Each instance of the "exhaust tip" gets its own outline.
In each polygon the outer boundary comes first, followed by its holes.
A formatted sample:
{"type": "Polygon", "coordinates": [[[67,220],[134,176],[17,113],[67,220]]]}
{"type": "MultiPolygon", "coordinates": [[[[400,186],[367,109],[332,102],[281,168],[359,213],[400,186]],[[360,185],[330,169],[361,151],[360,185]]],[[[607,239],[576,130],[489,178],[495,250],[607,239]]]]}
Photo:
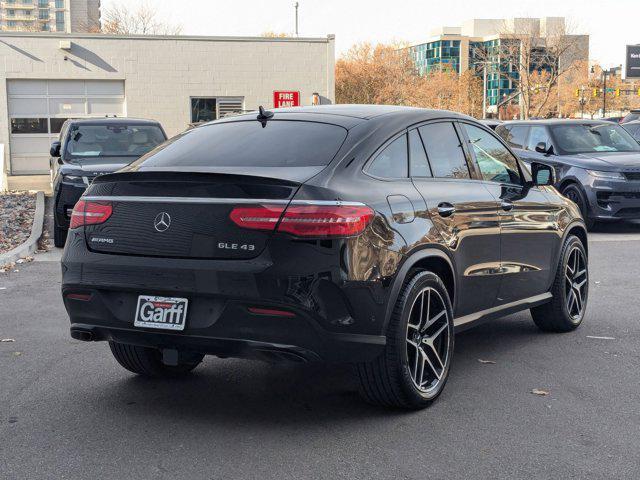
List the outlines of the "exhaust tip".
{"type": "Polygon", "coordinates": [[[73,329],[70,332],[72,338],[77,340],[89,342],[94,340],[94,336],[93,332],[85,330],[73,329]]]}

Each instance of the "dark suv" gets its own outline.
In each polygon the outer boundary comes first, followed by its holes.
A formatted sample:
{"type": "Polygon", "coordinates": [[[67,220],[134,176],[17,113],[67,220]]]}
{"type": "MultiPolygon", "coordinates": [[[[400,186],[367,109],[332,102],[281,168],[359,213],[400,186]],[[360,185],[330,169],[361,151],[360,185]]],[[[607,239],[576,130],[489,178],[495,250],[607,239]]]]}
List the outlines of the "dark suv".
{"type": "Polygon", "coordinates": [[[588,227],[593,227],[596,222],[640,218],[640,144],[621,126],[612,122],[587,120],[546,120],[542,121],[516,121],[501,125],[496,130],[526,163],[543,162],[554,167],[556,175],[556,186],[560,192],[578,205],[588,227]]]}
{"type": "Polygon", "coordinates": [[[399,107],[353,105],[282,109],[242,115],[209,123],[181,134],[117,173],[97,177],[75,207],[63,259],[62,296],[71,321],[71,337],[87,341],[108,341],[113,355],[124,368],[141,375],[160,377],[186,375],[207,355],[298,361],[350,362],[356,364],[363,396],[369,401],[388,406],[420,409],[440,395],[449,374],[454,349],[454,332],[480,321],[531,308],[534,322],[543,330],[567,332],[583,321],[588,295],[587,233],[577,207],[553,189],[551,168],[534,162],[532,178],[498,136],[472,118],[449,112],[399,107]]]}
{"type": "Polygon", "coordinates": [[[166,135],[160,124],[155,121],[124,118],[70,119],[63,124],[58,141],[52,143],[50,154],[50,170],[54,202],[54,243],[56,247],[64,247],[72,209],[82,194],[95,177],[102,174],[113,172],[127,165],[167,139],[166,135]]]}

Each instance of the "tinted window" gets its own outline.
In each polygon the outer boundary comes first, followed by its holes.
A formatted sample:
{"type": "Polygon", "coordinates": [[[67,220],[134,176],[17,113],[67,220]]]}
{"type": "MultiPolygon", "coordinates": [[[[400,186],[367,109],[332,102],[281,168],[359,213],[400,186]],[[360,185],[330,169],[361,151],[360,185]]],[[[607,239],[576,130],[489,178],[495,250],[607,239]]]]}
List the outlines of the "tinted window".
{"type": "Polygon", "coordinates": [[[433,173],[433,177],[448,178],[470,178],[470,175],[461,143],[459,139],[452,123],[448,122],[444,122],[425,125],[418,128],[422,138],[433,173]]]}
{"type": "Polygon", "coordinates": [[[495,130],[511,147],[518,148],[524,148],[528,127],[524,126],[502,126],[495,130]]]}
{"type": "Polygon", "coordinates": [[[164,134],[158,126],[148,125],[131,125],[121,124],[99,125],[87,125],[77,124],[71,126],[66,143],[66,153],[65,158],[82,157],[120,157],[125,156],[138,157],[148,152],[156,146],[165,141],[164,134]]]}
{"type": "Polygon", "coordinates": [[[391,143],[381,152],[377,155],[368,168],[367,172],[374,176],[386,178],[402,178],[408,176],[407,142],[406,135],[402,135],[391,143]]]}
{"type": "Polygon", "coordinates": [[[561,153],[568,154],[601,152],[634,152],[640,151],[640,146],[628,132],[622,127],[612,123],[600,124],[573,124],[555,125],[551,127],[558,147],[561,153]]]}
{"type": "Polygon", "coordinates": [[[346,137],[347,131],[341,127],[328,124],[308,122],[271,120],[265,123],[265,127],[257,120],[211,124],[190,130],[168,143],[160,150],[141,160],[145,166],[162,167],[213,167],[256,166],[260,167],[321,166],[327,165],[335,155],[346,137]]]}
{"type": "Polygon", "coordinates": [[[51,118],[50,121],[51,133],[60,133],[61,130],[64,123],[67,119],[68,118],[51,118]]]}
{"type": "Polygon", "coordinates": [[[46,118],[11,118],[11,134],[31,134],[48,133],[48,127],[46,118]]]}
{"type": "Polygon", "coordinates": [[[502,143],[490,133],[480,128],[467,124],[463,124],[469,138],[469,142],[472,147],[478,165],[484,180],[520,184],[520,177],[516,159],[502,143]]]}
{"type": "Polygon", "coordinates": [[[409,132],[409,148],[410,170],[410,175],[416,177],[430,177],[432,176],[430,167],[428,163],[427,158],[418,130],[414,129],[409,132]]]}
{"type": "Polygon", "coordinates": [[[542,126],[531,126],[530,131],[529,138],[527,144],[527,149],[535,152],[536,145],[541,142],[544,142],[548,148],[550,146],[550,142],[548,134],[546,128],[542,126]]]}

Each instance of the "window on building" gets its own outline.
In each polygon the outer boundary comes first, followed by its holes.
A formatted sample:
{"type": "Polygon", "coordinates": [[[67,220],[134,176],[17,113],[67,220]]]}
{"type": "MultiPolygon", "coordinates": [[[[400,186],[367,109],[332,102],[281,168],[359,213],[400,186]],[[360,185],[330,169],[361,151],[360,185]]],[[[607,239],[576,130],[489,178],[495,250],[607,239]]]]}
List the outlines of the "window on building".
{"type": "Polygon", "coordinates": [[[38,6],[42,8],[48,8],[49,6],[49,0],[38,0],[38,6]]]}
{"type": "Polygon", "coordinates": [[[470,178],[470,174],[463,149],[459,138],[452,123],[448,122],[442,122],[425,125],[419,128],[420,135],[423,141],[426,151],[433,173],[433,177],[448,178],[470,178]]]}
{"type": "Polygon", "coordinates": [[[64,0],[55,0],[55,8],[64,8],[64,0]]]}
{"type": "Polygon", "coordinates": [[[48,133],[48,124],[46,118],[11,118],[11,134],[44,134],[48,133]]]}
{"type": "Polygon", "coordinates": [[[41,19],[49,19],[49,10],[47,9],[40,9],[38,14],[38,18],[41,19]]]}
{"type": "Polygon", "coordinates": [[[410,175],[413,177],[431,177],[432,175],[423,144],[417,129],[409,131],[409,149],[410,175]]]}
{"type": "Polygon", "coordinates": [[[50,29],[49,24],[47,23],[42,23],[40,27],[41,31],[49,31],[50,29]]]}
{"type": "Polygon", "coordinates": [[[7,23],[8,27],[16,27],[17,24],[16,21],[8,21],[7,23]]]}
{"type": "Polygon", "coordinates": [[[489,132],[485,130],[469,124],[463,124],[473,150],[475,158],[483,179],[487,181],[506,183],[521,184],[520,175],[517,160],[502,143],[489,132]]]}
{"type": "Polygon", "coordinates": [[[217,119],[216,102],[216,98],[191,98],[191,123],[196,123],[212,121],[217,119]]]}
{"type": "Polygon", "coordinates": [[[60,133],[60,132],[65,121],[69,119],[65,118],[50,118],[50,132],[53,133],[60,133]]]}
{"type": "Polygon", "coordinates": [[[10,8],[7,12],[8,16],[12,17],[15,16],[15,10],[11,9],[10,8]]]}
{"type": "Polygon", "coordinates": [[[407,141],[406,135],[402,135],[387,146],[383,151],[379,153],[367,168],[367,172],[374,176],[384,178],[404,178],[408,177],[407,141]]]}

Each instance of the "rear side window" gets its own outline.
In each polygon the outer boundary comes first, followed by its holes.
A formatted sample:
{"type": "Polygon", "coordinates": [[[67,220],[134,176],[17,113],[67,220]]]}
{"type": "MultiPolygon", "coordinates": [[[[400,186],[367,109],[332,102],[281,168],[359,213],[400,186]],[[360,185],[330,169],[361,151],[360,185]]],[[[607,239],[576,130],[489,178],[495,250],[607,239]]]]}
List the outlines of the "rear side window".
{"type": "Polygon", "coordinates": [[[257,120],[223,123],[216,123],[193,129],[177,137],[149,156],[141,160],[137,165],[157,167],[227,167],[244,166],[267,167],[293,167],[324,166],[329,164],[346,138],[347,130],[337,125],[311,122],[270,120],[264,126],[257,120]]]}
{"type": "Polygon", "coordinates": [[[459,138],[452,123],[448,122],[423,125],[419,129],[433,173],[433,177],[446,178],[470,178],[470,174],[461,143],[459,138]]]}
{"type": "Polygon", "coordinates": [[[409,131],[409,149],[410,171],[410,175],[413,177],[431,177],[432,175],[425,151],[419,134],[417,129],[409,131]]]}
{"type": "Polygon", "coordinates": [[[389,178],[404,178],[408,177],[408,169],[407,140],[406,135],[402,135],[392,142],[376,156],[367,169],[367,173],[376,177],[389,178]]]}
{"type": "Polygon", "coordinates": [[[524,126],[502,126],[495,130],[511,147],[523,149],[525,144],[527,133],[528,127],[524,126]]]}

